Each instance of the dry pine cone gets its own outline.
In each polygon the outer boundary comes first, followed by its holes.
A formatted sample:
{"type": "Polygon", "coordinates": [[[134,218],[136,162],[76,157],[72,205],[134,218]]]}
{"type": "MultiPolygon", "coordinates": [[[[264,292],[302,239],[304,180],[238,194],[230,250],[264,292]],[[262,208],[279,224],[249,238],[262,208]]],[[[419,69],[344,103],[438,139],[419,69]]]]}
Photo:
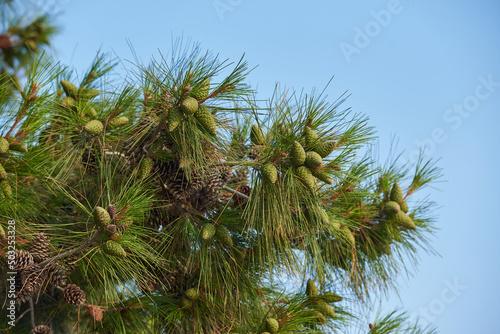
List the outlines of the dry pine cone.
{"type": "Polygon", "coordinates": [[[29,333],[32,334],[52,334],[54,333],[53,330],[49,327],[45,325],[40,325],[36,327],[29,333]]]}
{"type": "Polygon", "coordinates": [[[86,298],[85,294],[77,285],[73,284],[69,284],[64,288],[63,297],[64,299],[68,304],[76,306],[83,305],[86,303],[86,298]]]}

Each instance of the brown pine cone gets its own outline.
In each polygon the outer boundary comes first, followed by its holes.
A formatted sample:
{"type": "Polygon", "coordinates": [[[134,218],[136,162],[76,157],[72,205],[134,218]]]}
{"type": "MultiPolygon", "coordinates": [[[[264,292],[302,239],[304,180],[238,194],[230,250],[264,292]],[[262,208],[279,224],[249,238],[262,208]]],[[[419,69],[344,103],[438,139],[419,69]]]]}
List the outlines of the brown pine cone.
{"type": "Polygon", "coordinates": [[[23,250],[16,250],[15,253],[15,269],[16,271],[21,270],[28,267],[34,263],[34,260],[32,254],[27,251],[23,250]]]}
{"type": "Polygon", "coordinates": [[[43,233],[38,233],[35,237],[31,244],[31,251],[30,251],[33,256],[34,262],[39,263],[46,260],[50,257],[49,252],[49,248],[50,242],[48,237],[43,233]]]}
{"type": "Polygon", "coordinates": [[[50,278],[49,283],[55,286],[57,286],[61,287],[66,285],[66,278],[67,280],[66,269],[62,266],[58,264],[49,269],[48,277],[50,278]]]}
{"type": "Polygon", "coordinates": [[[88,313],[91,318],[95,321],[98,322],[102,321],[103,317],[103,312],[101,308],[99,306],[95,305],[89,305],[88,308],[88,313]]]}
{"type": "Polygon", "coordinates": [[[69,304],[72,305],[76,306],[83,305],[86,303],[86,298],[85,294],[77,285],[73,284],[69,284],[64,288],[63,295],[64,300],[69,304]]]}
{"type": "Polygon", "coordinates": [[[54,333],[52,329],[49,327],[45,325],[40,325],[36,327],[29,333],[32,334],[52,334],[54,333]]]}

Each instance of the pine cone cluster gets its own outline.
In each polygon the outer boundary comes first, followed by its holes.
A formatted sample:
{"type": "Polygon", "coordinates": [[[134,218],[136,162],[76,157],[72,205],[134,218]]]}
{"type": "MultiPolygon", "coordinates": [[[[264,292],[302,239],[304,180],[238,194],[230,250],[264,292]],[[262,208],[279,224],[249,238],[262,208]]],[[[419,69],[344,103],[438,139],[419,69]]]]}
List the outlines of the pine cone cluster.
{"type": "Polygon", "coordinates": [[[63,295],[64,300],[69,304],[72,305],[76,306],[83,305],[86,303],[86,298],[85,294],[77,285],[73,284],[69,284],[64,288],[63,295]]]}

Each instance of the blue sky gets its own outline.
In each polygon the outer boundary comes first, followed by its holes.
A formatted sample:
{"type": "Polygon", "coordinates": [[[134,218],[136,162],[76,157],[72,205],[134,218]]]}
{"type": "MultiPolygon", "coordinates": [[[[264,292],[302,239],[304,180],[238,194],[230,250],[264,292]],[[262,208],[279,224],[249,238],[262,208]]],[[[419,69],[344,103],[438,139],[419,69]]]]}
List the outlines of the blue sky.
{"type": "Polygon", "coordinates": [[[299,89],[323,88],[331,76],[336,76],[327,91],[332,102],[347,89],[351,95],[344,105],[367,114],[379,133],[381,158],[387,155],[392,140],[396,138],[405,159],[425,145],[429,157],[439,158],[446,180],[428,193],[440,206],[437,210],[439,231],[432,243],[442,257],[421,255],[421,264],[415,276],[400,279],[399,297],[395,294],[384,304],[387,309],[399,305],[437,326],[441,333],[500,333],[500,323],[496,317],[500,296],[499,281],[500,227],[498,216],[494,213],[500,200],[498,175],[500,138],[498,128],[500,121],[500,1],[426,1],[422,0],[380,1],[251,1],[247,0],[171,1],[100,1],[52,0],[61,13],[57,18],[62,30],[53,43],[58,59],[83,73],[98,50],[113,52],[123,60],[134,61],[127,40],[132,44],[138,56],[146,63],[159,50],[167,54],[174,40],[179,37],[199,42],[203,48],[212,50],[223,58],[238,60],[244,52],[251,65],[259,65],[249,76],[249,83],[258,88],[260,97],[270,97],[276,82],[299,89]]]}

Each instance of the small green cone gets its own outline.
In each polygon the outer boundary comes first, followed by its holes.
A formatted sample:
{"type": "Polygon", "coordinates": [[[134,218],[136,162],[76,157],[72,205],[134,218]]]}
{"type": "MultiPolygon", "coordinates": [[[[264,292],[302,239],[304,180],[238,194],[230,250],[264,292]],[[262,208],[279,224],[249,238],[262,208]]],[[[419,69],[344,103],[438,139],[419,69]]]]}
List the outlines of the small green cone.
{"type": "Polygon", "coordinates": [[[181,297],[179,300],[179,308],[182,309],[188,309],[192,307],[193,306],[192,301],[185,297],[181,297]]]}
{"type": "Polygon", "coordinates": [[[7,153],[7,152],[9,149],[9,143],[7,139],[5,138],[0,138],[0,154],[2,154],[7,153]]]}
{"type": "Polygon", "coordinates": [[[316,317],[315,322],[319,323],[323,325],[326,324],[326,318],[322,313],[318,311],[314,311],[313,314],[316,317]]]}
{"type": "Polygon", "coordinates": [[[185,117],[179,107],[173,107],[168,110],[167,121],[168,119],[167,130],[170,132],[174,131],[179,125],[183,119],[185,117]]]}
{"type": "Polygon", "coordinates": [[[26,145],[20,143],[14,144],[11,143],[9,146],[9,150],[16,151],[16,152],[27,153],[28,151],[28,147],[27,149],[26,145]]]}
{"type": "MultiPolygon", "coordinates": [[[[91,119],[97,119],[98,117],[97,111],[92,107],[85,109],[85,114],[91,119]]],[[[109,123],[108,126],[109,128],[109,123]]]]}
{"type": "Polygon", "coordinates": [[[263,178],[268,182],[272,184],[276,183],[278,176],[278,172],[276,166],[270,163],[269,163],[265,165],[264,165],[261,170],[263,178]]]}
{"type": "Polygon", "coordinates": [[[316,183],[310,169],[304,166],[301,166],[296,169],[296,174],[299,179],[310,189],[312,190],[316,188],[316,183]]]}
{"type": "Polygon", "coordinates": [[[315,168],[319,167],[323,165],[323,161],[320,155],[317,153],[313,151],[309,151],[311,152],[307,152],[306,155],[305,165],[311,168],[315,168]]]}
{"type": "Polygon", "coordinates": [[[331,303],[338,302],[343,300],[343,297],[340,296],[335,293],[331,292],[325,292],[323,296],[323,300],[328,303],[331,303]]]}
{"type": "Polygon", "coordinates": [[[318,300],[317,303],[317,307],[319,311],[327,317],[333,318],[334,316],[335,318],[335,313],[333,309],[326,301],[322,300],[318,300]]]}
{"type": "Polygon", "coordinates": [[[334,150],[336,146],[336,142],[327,142],[325,143],[319,143],[315,145],[314,150],[317,153],[323,158],[324,158],[331,154],[334,150]]]}
{"type": "Polygon", "coordinates": [[[294,166],[299,166],[303,165],[306,160],[306,153],[303,147],[298,141],[294,141],[294,142],[291,149],[290,154],[291,161],[294,166]]]}
{"type": "Polygon", "coordinates": [[[66,95],[74,99],[78,94],[78,89],[75,85],[70,82],[65,80],[61,80],[60,83],[66,95]]]}
{"type": "Polygon", "coordinates": [[[316,143],[318,139],[318,135],[308,126],[306,126],[304,130],[305,142],[307,146],[314,146],[316,143]]]}
{"type": "Polygon", "coordinates": [[[91,120],[85,125],[84,130],[89,134],[94,136],[98,136],[102,134],[103,132],[104,127],[102,123],[98,120],[91,120]]]}
{"type": "Polygon", "coordinates": [[[4,229],[0,224],[0,239],[4,239],[6,236],[6,234],[4,229]]]}
{"type": "Polygon", "coordinates": [[[100,94],[100,91],[95,89],[88,88],[86,89],[81,89],[78,93],[78,98],[80,99],[87,100],[91,100],[96,97],[100,94]]]}
{"type": "Polygon", "coordinates": [[[191,289],[186,290],[185,294],[186,298],[194,302],[195,301],[199,298],[199,293],[198,289],[193,288],[189,288],[191,289]]]}
{"type": "Polygon", "coordinates": [[[108,124],[106,128],[111,130],[126,124],[130,121],[129,120],[127,117],[123,116],[113,118],[108,124]]]}
{"type": "Polygon", "coordinates": [[[139,171],[139,175],[141,178],[145,178],[149,176],[152,170],[153,166],[153,160],[149,158],[143,158],[140,163],[139,171]]]}
{"type": "Polygon", "coordinates": [[[204,240],[208,240],[214,237],[216,233],[216,228],[213,224],[209,223],[204,223],[201,230],[202,239],[204,240]]]}
{"type": "Polygon", "coordinates": [[[111,218],[110,215],[107,210],[101,207],[97,206],[96,205],[93,212],[94,222],[96,225],[105,227],[106,226],[111,222],[111,218]]]}
{"type": "Polygon", "coordinates": [[[326,172],[323,172],[319,169],[311,169],[311,171],[312,175],[321,181],[322,181],[328,184],[333,184],[333,180],[330,178],[326,172]]]}
{"type": "Polygon", "coordinates": [[[397,203],[401,203],[403,200],[403,193],[401,188],[396,181],[393,185],[393,186],[390,193],[390,200],[395,202],[397,203]]]}
{"type": "Polygon", "coordinates": [[[277,333],[279,329],[279,323],[276,319],[272,318],[268,318],[265,322],[266,330],[270,332],[272,334],[277,333]]]}
{"type": "Polygon", "coordinates": [[[401,202],[400,206],[401,210],[405,213],[408,213],[409,209],[408,204],[404,201],[402,202],[401,202]]]}
{"type": "Polygon", "coordinates": [[[0,179],[3,180],[7,180],[7,173],[2,164],[0,162],[0,179]]]}
{"type": "Polygon", "coordinates": [[[252,125],[251,130],[250,137],[251,141],[254,145],[258,145],[263,146],[267,145],[267,142],[260,126],[256,125],[252,125]]]}
{"type": "Polygon", "coordinates": [[[211,135],[216,136],[217,134],[217,128],[216,123],[214,117],[208,108],[208,107],[202,105],[198,107],[198,111],[194,114],[194,116],[198,121],[211,135]]]}
{"type": "Polygon", "coordinates": [[[102,249],[106,254],[117,257],[124,258],[126,257],[126,253],[122,246],[117,242],[113,240],[107,240],[105,244],[102,245],[102,249]]]}
{"type": "Polygon", "coordinates": [[[210,88],[210,82],[209,78],[205,78],[196,90],[191,92],[190,95],[192,97],[198,101],[201,100],[206,99],[208,96],[210,88]]]}
{"type": "Polygon", "coordinates": [[[407,228],[414,229],[416,229],[416,226],[414,222],[407,214],[402,211],[401,211],[394,216],[394,220],[399,224],[407,228]]]}
{"type": "Polygon", "coordinates": [[[383,210],[387,215],[392,216],[396,215],[400,210],[400,206],[397,202],[393,201],[387,201],[389,202],[385,202],[384,205],[383,210]]]}
{"type": "Polygon", "coordinates": [[[350,229],[346,226],[345,225],[341,227],[341,231],[343,235],[342,241],[345,242],[346,242],[350,245],[354,246],[355,244],[355,238],[353,234],[350,229]]]}
{"type": "Polygon", "coordinates": [[[316,297],[318,294],[318,289],[313,280],[312,279],[308,279],[306,287],[306,295],[309,297],[316,297]]]}
{"type": "Polygon", "coordinates": [[[222,243],[228,247],[232,247],[233,245],[233,240],[231,235],[227,228],[225,226],[218,224],[216,227],[216,231],[215,235],[218,241],[222,242],[222,243]]]}
{"type": "Polygon", "coordinates": [[[62,99],[60,104],[61,106],[62,107],[66,109],[72,109],[72,110],[76,109],[77,105],[76,100],[72,97],[66,96],[68,97],[66,97],[62,99]]]}
{"type": "Polygon", "coordinates": [[[10,198],[12,197],[12,189],[8,180],[0,180],[0,189],[2,193],[5,197],[10,198]]]}
{"type": "Polygon", "coordinates": [[[180,109],[187,115],[193,115],[198,111],[199,107],[198,103],[196,99],[190,96],[184,98],[181,103],[180,105],[180,109]]]}

